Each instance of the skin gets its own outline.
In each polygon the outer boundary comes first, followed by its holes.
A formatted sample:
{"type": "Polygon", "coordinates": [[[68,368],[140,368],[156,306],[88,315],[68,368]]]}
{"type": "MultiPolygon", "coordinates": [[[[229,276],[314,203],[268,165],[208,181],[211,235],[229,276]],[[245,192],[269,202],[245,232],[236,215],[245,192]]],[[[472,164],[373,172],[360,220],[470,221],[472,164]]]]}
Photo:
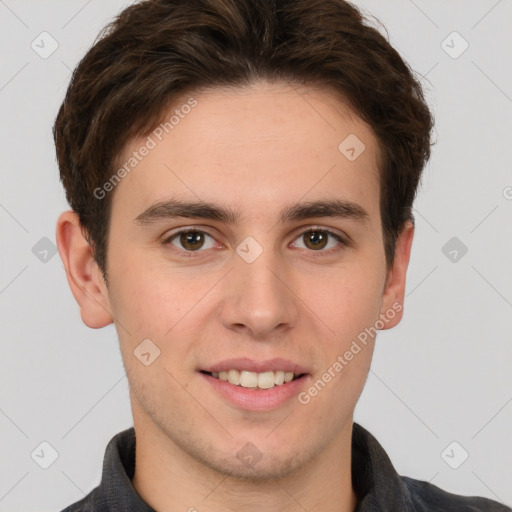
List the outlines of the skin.
{"type": "MultiPolygon", "coordinates": [[[[219,395],[197,370],[231,357],[248,357],[258,360],[281,357],[306,366],[310,373],[303,382],[306,390],[346,351],[359,334],[398,304],[402,304],[414,229],[408,222],[398,239],[392,268],[386,268],[379,207],[378,144],[371,130],[338,97],[326,90],[260,82],[240,89],[212,89],[194,94],[199,104],[114,189],[107,266],[109,286],[105,284],[74,213],[65,211],[58,220],[57,242],[73,294],[80,306],[83,322],[95,329],[115,322],[128,379],[136,437],[136,472],[132,483],[144,500],[157,510],[252,511],[283,512],[301,510],[354,511],[357,502],[350,475],[353,412],[367,378],[375,339],[371,340],[306,406],[294,398],[274,410],[255,412],[238,408],[219,395]],[[133,220],[150,205],[171,198],[212,201],[239,209],[243,219],[235,225],[205,219],[166,219],[142,227],[133,220]],[[356,202],[369,214],[365,224],[354,219],[321,217],[280,224],[278,216],[284,204],[335,198],[356,202]],[[161,242],[178,228],[193,227],[206,233],[203,245],[188,258],[179,236],[166,245],[161,242]],[[350,238],[347,246],[330,237],[327,246],[314,247],[302,233],[315,225],[350,238]],[[349,134],[355,134],[367,147],[352,163],[337,148],[349,134]],[[248,235],[257,240],[264,252],[252,263],[245,262],[235,250],[248,235]],[[148,367],[132,354],[143,339],[153,340],[161,355],[148,367]],[[252,466],[242,464],[235,454],[250,441],[263,456],[252,466]]],[[[120,162],[142,145],[144,138],[129,142],[120,162]]],[[[382,328],[393,328],[402,318],[400,310],[382,328]]]]}

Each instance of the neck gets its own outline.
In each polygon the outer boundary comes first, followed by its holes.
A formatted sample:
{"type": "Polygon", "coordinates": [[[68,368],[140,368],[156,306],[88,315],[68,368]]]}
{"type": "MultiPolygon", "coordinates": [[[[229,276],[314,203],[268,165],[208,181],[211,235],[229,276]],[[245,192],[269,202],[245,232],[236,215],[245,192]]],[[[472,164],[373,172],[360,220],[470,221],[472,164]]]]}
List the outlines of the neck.
{"type": "Polygon", "coordinates": [[[150,421],[134,421],[136,436],[136,466],[132,484],[145,502],[156,510],[199,512],[233,512],[241,510],[249,512],[290,512],[300,510],[321,510],[327,512],[353,512],[357,504],[357,499],[352,487],[351,468],[352,417],[331,444],[294,472],[278,478],[262,479],[241,479],[226,475],[206,466],[191,456],[150,421]]]}

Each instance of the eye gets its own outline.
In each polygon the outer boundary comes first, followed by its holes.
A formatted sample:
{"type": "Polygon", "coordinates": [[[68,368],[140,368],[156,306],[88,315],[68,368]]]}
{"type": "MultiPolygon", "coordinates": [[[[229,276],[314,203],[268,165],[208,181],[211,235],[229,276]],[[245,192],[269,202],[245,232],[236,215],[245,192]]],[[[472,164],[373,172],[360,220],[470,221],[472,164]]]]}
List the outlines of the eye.
{"type": "Polygon", "coordinates": [[[302,232],[296,240],[303,240],[304,242],[302,247],[299,245],[300,248],[304,248],[316,252],[332,252],[340,249],[340,247],[335,247],[341,244],[343,246],[347,245],[343,238],[339,235],[329,230],[315,227],[302,232]],[[324,250],[329,244],[329,238],[333,239],[338,242],[333,244],[325,250],[324,250]]]}
{"type": "MultiPolygon", "coordinates": [[[[176,232],[165,238],[162,243],[164,245],[170,245],[174,247],[184,256],[189,257],[194,257],[193,253],[202,252],[202,250],[211,249],[216,247],[216,241],[211,235],[199,229],[187,228],[176,232]]],[[[339,235],[329,230],[318,227],[314,227],[302,232],[295,240],[304,240],[302,245],[294,243],[295,247],[306,249],[312,252],[320,253],[318,256],[328,253],[337,252],[349,244],[339,235]],[[331,243],[329,247],[329,239],[331,239],[331,243]],[[337,243],[332,242],[333,239],[337,243]]]]}
{"type": "Polygon", "coordinates": [[[168,244],[188,252],[197,252],[203,249],[207,249],[215,247],[214,239],[208,234],[206,232],[194,229],[188,229],[179,231],[166,238],[163,242],[164,246],[168,244]],[[205,247],[205,241],[206,237],[214,241],[210,245],[205,247]],[[176,244],[174,242],[176,238],[176,244]]]}

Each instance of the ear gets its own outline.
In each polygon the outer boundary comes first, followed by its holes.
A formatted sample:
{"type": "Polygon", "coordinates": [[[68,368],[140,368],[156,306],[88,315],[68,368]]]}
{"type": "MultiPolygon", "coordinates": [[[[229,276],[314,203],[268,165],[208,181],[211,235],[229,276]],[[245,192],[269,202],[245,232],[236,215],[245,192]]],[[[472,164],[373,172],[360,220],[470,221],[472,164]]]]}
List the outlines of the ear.
{"type": "Polygon", "coordinates": [[[403,316],[403,306],[405,293],[406,279],[406,275],[409,263],[411,250],[414,234],[414,224],[408,220],[397,239],[395,247],[395,255],[393,263],[387,274],[387,278],[384,290],[380,312],[381,316],[385,316],[386,320],[384,324],[383,330],[392,328],[400,322],[403,316]],[[389,314],[385,313],[390,311],[394,311],[395,315],[391,319],[389,314]]]}
{"type": "Polygon", "coordinates": [[[59,216],[57,223],[56,239],[59,252],[65,268],[68,282],[71,290],[80,307],[82,320],[89,328],[100,328],[108,325],[113,322],[108,295],[108,290],[101,271],[94,259],[92,249],[83,234],[81,225],[77,214],[72,211],[66,211],[59,216]]]}

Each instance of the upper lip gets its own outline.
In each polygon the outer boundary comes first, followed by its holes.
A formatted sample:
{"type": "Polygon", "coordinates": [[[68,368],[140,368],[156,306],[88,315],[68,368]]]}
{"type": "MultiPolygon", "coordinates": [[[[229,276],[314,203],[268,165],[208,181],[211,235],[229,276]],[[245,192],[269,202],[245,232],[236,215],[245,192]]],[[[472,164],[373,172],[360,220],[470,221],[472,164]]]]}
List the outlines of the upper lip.
{"type": "Polygon", "coordinates": [[[279,371],[292,372],[296,375],[308,373],[306,368],[289,360],[281,358],[276,358],[259,361],[244,357],[245,358],[236,358],[228,359],[212,365],[202,368],[203,371],[211,373],[216,372],[228,371],[233,369],[258,373],[262,373],[268,371],[279,371]]]}

